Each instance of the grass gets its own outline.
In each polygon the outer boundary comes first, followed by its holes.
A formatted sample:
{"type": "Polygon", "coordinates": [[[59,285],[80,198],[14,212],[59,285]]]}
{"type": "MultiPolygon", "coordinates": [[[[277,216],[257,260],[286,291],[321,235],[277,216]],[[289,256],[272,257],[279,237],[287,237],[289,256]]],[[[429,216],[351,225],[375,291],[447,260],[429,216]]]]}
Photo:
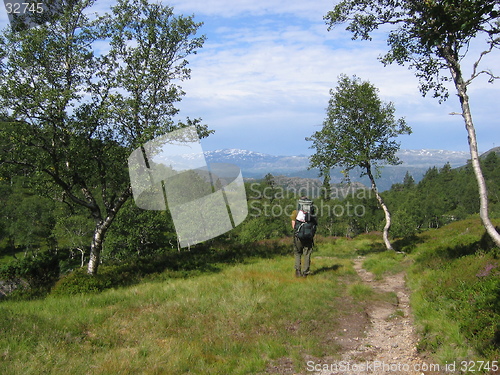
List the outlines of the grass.
{"type": "Polygon", "coordinates": [[[314,259],[312,271],[322,271],[307,279],[296,279],[293,274],[293,256],[280,256],[273,259],[255,259],[244,264],[232,265],[216,273],[208,273],[184,279],[179,278],[147,282],[124,288],[108,290],[98,294],[63,296],[50,296],[42,300],[28,301],[8,301],[0,304],[1,321],[0,352],[0,374],[70,373],[75,374],[246,374],[263,372],[270,363],[284,357],[291,358],[298,369],[304,369],[304,354],[320,357],[334,353],[337,348],[324,337],[335,328],[339,310],[333,303],[343,292],[338,281],[339,277],[349,272],[348,265],[336,267],[344,261],[333,258],[314,259]]]}
{"type": "Polygon", "coordinates": [[[420,349],[430,353],[438,361],[442,363],[460,360],[497,360],[500,356],[500,264],[495,250],[484,247],[484,230],[478,218],[470,219],[454,223],[439,229],[422,233],[412,253],[408,256],[413,262],[407,271],[408,284],[412,290],[411,303],[422,338],[420,342],[420,349]]]}
{"type": "Polygon", "coordinates": [[[465,360],[499,360],[500,352],[500,264],[497,251],[485,245],[482,226],[476,217],[435,230],[428,231],[403,241],[407,254],[382,251],[381,235],[374,233],[353,238],[319,238],[312,260],[312,277],[294,278],[292,254],[266,256],[265,246],[257,248],[259,257],[241,258],[235,253],[222,254],[212,251],[205,264],[202,252],[194,254],[187,268],[177,264],[175,268],[156,273],[136,284],[91,294],[55,295],[32,301],[3,301],[0,305],[0,374],[73,373],[78,374],[262,374],[269,367],[291,362],[295,372],[303,372],[307,358],[335,357],[339,350],[330,335],[342,331],[341,323],[353,311],[359,311],[369,301],[383,300],[390,302],[396,298],[394,293],[379,293],[361,282],[353,268],[352,258],[365,255],[364,266],[381,278],[390,273],[406,270],[408,283],[412,291],[411,303],[421,340],[418,348],[432,357],[435,364],[465,360]]]}
{"type": "Polygon", "coordinates": [[[393,251],[385,251],[383,252],[377,253],[370,256],[363,262],[363,268],[364,268],[373,273],[378,280],[382,279],[384,275],[390,273],[394,274],[395,273],[401,272],[406,268],[407,262],[405,262],[405,258],[404,254],[399,254],[393,251]]]}
{"type": "Polygon", "coordinates": [[[360,282],[359,282],[351,284],[348,288],[348,293],[357,300],[360,301],[364,301],[369,298],[373,297],[375,293],[375,291],[369,286],[360,282]]]}

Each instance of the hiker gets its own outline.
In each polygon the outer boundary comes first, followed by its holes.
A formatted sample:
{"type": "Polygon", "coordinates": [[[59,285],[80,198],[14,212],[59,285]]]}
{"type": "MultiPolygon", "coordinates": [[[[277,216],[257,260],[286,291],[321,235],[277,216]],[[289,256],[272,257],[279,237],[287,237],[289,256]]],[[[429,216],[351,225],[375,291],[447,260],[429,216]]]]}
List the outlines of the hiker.
{"type": "Polygon", "coordinates": [[[294,243],[295,265],[295,277],[306,277],[310,272],[310,259],[314,243],[314,235],[316,230],[317,222],[314,212],[313,202],[307,197],[303,196],[298,200],[297,210],[294,210],[291,216],[292,223],[292,227],[294,231],[294,243]]]}

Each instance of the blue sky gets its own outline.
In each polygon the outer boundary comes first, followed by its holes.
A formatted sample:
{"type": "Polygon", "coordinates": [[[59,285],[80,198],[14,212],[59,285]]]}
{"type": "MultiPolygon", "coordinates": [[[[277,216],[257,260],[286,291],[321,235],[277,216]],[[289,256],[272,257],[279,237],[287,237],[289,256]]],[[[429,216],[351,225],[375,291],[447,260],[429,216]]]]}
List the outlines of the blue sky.
{"type": "MultiPolygon", "coordinates": [[[[340,74],[355,75],[379,87],[381,100],[394,102],[397,117],[404,117],[413,130],[413,135],[400,137],[401,149],[441,149],[461,151],[468,151],[467,137],[462,117],[450,116],[449,112],[461,112],[456,95],[451,91],[450,99],[441,105],[431,97],[423,98],[418,89],[418,83],[413,71],[396,65],[385,67],[376,59],[387,50],[385,42],[386,36],[382,31],[372,41],[351,41],[351,35],[341,27],[328,32],[323,17],[335,2],[328,0],[172,0],[163,2],[173,6],[176,14],[195,15],[195,20],[205,23],[199,32],[207,37],[204,47],[197,54],[190,57],[191,80],[182,82],[186,95],[180,105],[180,117],[201,118],[216,133],[201,142],[205,150],[228,148],[238,148],[278,155],[311,154],[310,143],[304,139],[320,128],[325,117],[330,89],[335,87],[340,74]]],[[[500,144],[497,128],[500,116],[500,80],[493,85],[480,78],[469,87],[469,91],[480,151],[485,151],[500,144]]],[[[499,50],[485,59],[482,66],[500,74],[500,54],[499,50]]],[[[96,10],[107,9],[112,2],[97,0],[96,10]]],[[[463,61],[466,76],[470,75],[473,59],[463,61]]],[[[471,56],[479,56],[479,44],[471,46],[471,56]]],[[[6,14],[2,13],[0,19],[2,28],[8,21],[6,14]]]]}

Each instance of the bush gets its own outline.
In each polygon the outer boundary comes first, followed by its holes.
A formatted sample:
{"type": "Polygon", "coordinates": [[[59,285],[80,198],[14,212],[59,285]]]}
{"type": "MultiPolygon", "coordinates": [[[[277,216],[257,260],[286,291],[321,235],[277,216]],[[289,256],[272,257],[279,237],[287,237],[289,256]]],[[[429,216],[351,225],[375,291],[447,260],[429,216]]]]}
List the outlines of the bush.
{"type": "Polygon", "coordinates": [[[124,264],[125,265],[100,266],[100,274],[94,276],[87,274],[86,269],[82,268],[76,270],[60,279],[55,285],[51,292],[52,295],[69,295],[93,293],[97,293],[107,289],[128,285],[137,280],[137,272],[134,272],[132,265],[124,264]]]}
{"type": "Polygon", "coordinates": [[[14,281],[18,287],[12,297],[21,296],[28,298],[36,297],[47,293],[59,277],[59,260],[57,254],[46,252],[42,252],[10,263],[0,268],[0,279],[4,280],[8,282],[14,281]]]}

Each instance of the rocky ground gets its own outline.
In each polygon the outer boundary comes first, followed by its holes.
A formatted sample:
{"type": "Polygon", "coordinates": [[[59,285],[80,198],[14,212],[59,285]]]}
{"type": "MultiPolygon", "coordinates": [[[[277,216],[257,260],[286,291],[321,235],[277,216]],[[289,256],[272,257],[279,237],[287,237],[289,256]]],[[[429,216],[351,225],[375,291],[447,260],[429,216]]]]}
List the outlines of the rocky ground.
{"type": "MultiPolygon", "coordinates": [[[[386,276],[381,280],[376,280],[373,274],[362,268],[363,257],[354,260],[354,268],[364,283],[379,292],[392,292],[398,297],[394,302],[380,301],[368,305],[366,312],[369,321],[361,338],[350,333],[338,339],[344,348],[347,348],[335,362],[321,364],[321,371],[310,372],[319,375],[342,374],[370,375],[389,374],[422,375],[437,374],[443,371],[436,371],[438,366],[426,362],[420,357],[417,351],[417,339],[412,319],[409,302],[409,292],[405,285],[404,273],[386,276]]],[[[344,329],[348,331],[349,327],[344,329]]]]}

